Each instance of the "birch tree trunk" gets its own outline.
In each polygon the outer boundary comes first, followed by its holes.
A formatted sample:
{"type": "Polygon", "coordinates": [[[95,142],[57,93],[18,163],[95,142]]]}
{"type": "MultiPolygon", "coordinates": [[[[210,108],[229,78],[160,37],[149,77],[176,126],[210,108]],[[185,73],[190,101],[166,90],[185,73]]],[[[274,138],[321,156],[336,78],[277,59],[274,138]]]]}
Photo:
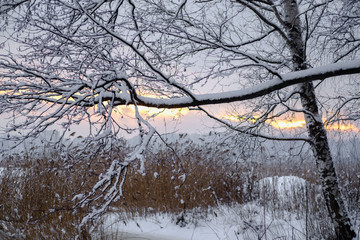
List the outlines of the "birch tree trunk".
{"type": "MultiPolygon", "coordinates": [[[[306,122],[308,133],[312,141],[312,150],[316,160],[316,165],[322,184],[322,191],[330,217],[333,223],[337,239],[342,240],[348,240],[353,239],[356,235],[354,231],[346,208],[342,197],[328,141],[327,135],[317,104],[314,86],[312,82],[300,84],[300,96],[306,122]]],[[[284,0],[283,4],[285,17],[284,25],[287,31],[288,37],[288,44],[291,51],[294,71],[303,70],[307,69],[306,60],[305,45],[302,36],[301,24],[299,14],[298,5],[296,0],[284,0]]]]}

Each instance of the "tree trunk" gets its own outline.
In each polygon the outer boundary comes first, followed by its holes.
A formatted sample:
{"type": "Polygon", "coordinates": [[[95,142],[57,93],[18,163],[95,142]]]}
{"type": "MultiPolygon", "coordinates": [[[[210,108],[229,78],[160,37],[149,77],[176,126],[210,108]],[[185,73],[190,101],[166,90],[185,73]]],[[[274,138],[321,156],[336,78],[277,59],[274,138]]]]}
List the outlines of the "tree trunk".
{"type": "MultiPolygon", "coordinates": [[[[317,105],[314,86],[312,82],[300,84],[300,95],[308,132],[311,142],[311,147],[316,160],[316,164],[319,175],[321,179],[322,187],[322,191],[330,217],[332,220],[337,239],[342,240],[351,240],[356,236],[355,232],[352,228],[351,222],[341,194],[335,169],[329,145],[326,131],[317,105]]],[[[302,39],[301,27],[297,2],[296,0],[284,0],[284,11],[285,17],[284,25],[287,31],[288,37],[288,43],[293,59],[292,59],[294,71],[303,70],[307,68],[306,63],[306,54],[304,50],[304,43],[302,39]]]]}

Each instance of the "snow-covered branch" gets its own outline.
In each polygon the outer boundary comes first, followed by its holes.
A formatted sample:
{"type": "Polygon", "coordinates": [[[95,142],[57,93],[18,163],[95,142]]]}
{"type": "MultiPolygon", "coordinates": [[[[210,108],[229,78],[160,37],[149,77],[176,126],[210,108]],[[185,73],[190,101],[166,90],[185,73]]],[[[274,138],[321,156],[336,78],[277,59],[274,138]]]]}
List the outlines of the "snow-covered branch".
{"type": "MultiPolygon", "coordinates": [[[[351,61],[337,63],[311,69],[282,74],[282,79],[272,79],[247,88],[226,92],[192,95],[187,97],[161,98],[143,96],[136,94],[133,100],[129,99],[126,94],[129,89],[124,90],[119,88],[117,91],[111,90],[101,90],[105,84],[99,84],[94,92],[97,95],[85,94],[79,92],[85,87],[83,83],[79,84],[74,83],[72,90],[68,88],[59,88],[55,87],[55,90],[45,91],[40,86],[32,92],[28,92],[8,95],[5,91],[0,95],[9,100],[16,99],[20,99],[29,101],[34,100],[39,100],[53,103],[84,106],[88,107],[92,107],[102,102],[113,101],[114,106],[127,105],[135,103],[140,106],[160,108],[180,108],[233,102],[247,100],[262,96],[277,90],[290,86],[301,83],[319,80],[323,80],[327,78],[351,74],[355,74],[360,73],[360,60],[353,60],[351,61]]],[[[12,85],[13,87],[31,89],[31,86],[20,84],[16,85],[12,85]]],[[[2,83],[3,89],[9,89],[9,85],[2,83]]],[[[107,82],[108,83],[118,81],[115,79],[107,82]]],[[[19,77],[27,76],[19,74],[19,77]]],[[[33,77],[37,77],[33,72],[33,77]]],[[[48,80],[51,81],[51,75],[48,80]]]]}
{"type": "Polygon", "coordinates": [[[322,67],[289,73],[282,75],[282,79],[276,79],[270,80],[252,87],[247,88],[234,91],[210,94],[194,95],[196,101],[188,97],[169,99],[157,99],[138,96],[138,104],[150,107],[167,108],[176,108],[196,106],[215,104],[226,103],[232,102],[252,99],[292,85],[318,80],[323,80],[330,77],[340,76],[348,74],[355,74],[360,73],[360,60],[353,60],[353,61],[331,64],[322,67]]]}

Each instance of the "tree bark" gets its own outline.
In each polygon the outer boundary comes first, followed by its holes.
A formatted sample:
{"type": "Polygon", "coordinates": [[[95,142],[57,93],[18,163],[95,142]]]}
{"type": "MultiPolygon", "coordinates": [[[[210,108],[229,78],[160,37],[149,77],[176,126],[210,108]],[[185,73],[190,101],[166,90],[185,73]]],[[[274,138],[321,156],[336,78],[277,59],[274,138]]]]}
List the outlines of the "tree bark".
{"type": "MultiPolygon", "coordinates": [[[[300,96],[306,122],[308,133],[312,143],[311,147],[316,160],[316,164],[319,175],[321,179],[322,187],[322,191],[330,217],[332,221],[337,239],[342,240],[352,240],[356,235],[355,231],[352,229],[352,225],[342,197],[332,157],[325,128],[317,104],[314,86],[312,82],[300,84],[300,96]]],[[[293,67],[294,71],[304,70],[307,68],[306,63],[306,56],[299,15],[298,5],[296,0],[284,0],[283,4],[285,18],[284,25],[288,35],[288,43],[292,56],[293,67]]]]}

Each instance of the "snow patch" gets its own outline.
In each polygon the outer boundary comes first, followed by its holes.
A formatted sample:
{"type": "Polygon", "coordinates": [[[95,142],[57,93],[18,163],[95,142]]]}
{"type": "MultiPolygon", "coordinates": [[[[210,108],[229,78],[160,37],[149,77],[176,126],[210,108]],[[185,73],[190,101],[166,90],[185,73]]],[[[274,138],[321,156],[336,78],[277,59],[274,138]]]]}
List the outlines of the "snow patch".
{"type": "Polygon", "coordinates": [[[260,180],[259,183],[260,196],[263,194],[268,193],[275,194],[278,199],[286,200],[293,200],[296,196],[296,194],[305,194],[307,183],[308,182],[304,179],[296,176],[282,176],[280,177],[276,176],[272,176],[274,177],[267,177],[260,180]]]}

